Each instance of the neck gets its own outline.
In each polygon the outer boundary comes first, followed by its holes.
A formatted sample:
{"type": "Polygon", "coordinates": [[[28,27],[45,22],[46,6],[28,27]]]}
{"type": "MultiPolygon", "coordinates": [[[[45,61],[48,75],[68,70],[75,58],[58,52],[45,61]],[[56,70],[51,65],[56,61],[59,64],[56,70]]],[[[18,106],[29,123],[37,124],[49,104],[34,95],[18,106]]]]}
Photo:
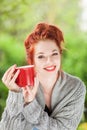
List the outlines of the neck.
{"type": "Polygon", "coordinates": [[[45,78],[44,78],[40,76],[40,78],[39,79],[44,91],[47,92],[51,91],[53,88],[58,78],[58,74],[56,75],[52,75],[48,77],[46,75],[45,78]]]}

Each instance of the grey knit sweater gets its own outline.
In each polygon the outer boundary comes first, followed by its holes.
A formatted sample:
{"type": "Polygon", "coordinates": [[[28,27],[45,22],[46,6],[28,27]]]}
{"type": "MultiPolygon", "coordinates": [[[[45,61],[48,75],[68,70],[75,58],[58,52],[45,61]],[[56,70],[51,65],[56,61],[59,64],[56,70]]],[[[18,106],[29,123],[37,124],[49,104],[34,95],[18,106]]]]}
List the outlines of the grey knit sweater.
{"type": "Polygon", "coordinates": [[[33,130],[34,127],[38,129],[39,130],[76,130],[77,127],[81,119],[83,113],[86,88],[83,82],[78,78],[74,76],[72,76],[64,72],[61,72],[64,74],[60,75],[60,76],[54,87],[51,99],[51,110],[52,112],[50,116],[48,116],[47,112],[44,111],[45,105],[45,101],[43,91],[41,85],[39,86],[38,91],[38,92],[35,99],[29,104],[25,106],[24,105],[23,97],[21,92],[19,93],[17,93],[9,91],[9,94],[7,99],[6,106],[2,115],[2,118],[0,122],[0,130],[33,130]]]}

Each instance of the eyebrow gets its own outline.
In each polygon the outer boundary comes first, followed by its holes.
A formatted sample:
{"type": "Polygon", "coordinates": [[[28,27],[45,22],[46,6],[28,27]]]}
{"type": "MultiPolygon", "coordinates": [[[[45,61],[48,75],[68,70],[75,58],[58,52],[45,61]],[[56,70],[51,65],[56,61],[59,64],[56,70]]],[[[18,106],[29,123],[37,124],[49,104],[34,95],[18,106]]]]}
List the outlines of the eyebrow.
{"type": "Polygon", "coordinates": [[[35,55],[44,54],[43,52],[42,52],[40,52],[35,55]]]}
{"type": "Polygon", "coordinates": [[[51,52],[53,52],[57,51],[57,52],[59,51],[55,49],[51,52]]]}
{"type": "MultiPolygon", "coordinates": [[[[45,52],[40,52],[35,55],[38,55],[45,54],[43,53],[45,52]]],[[[57,52],[59,51],[55,49],[53,50],[51,51],[53,52],[57,52]]]]}

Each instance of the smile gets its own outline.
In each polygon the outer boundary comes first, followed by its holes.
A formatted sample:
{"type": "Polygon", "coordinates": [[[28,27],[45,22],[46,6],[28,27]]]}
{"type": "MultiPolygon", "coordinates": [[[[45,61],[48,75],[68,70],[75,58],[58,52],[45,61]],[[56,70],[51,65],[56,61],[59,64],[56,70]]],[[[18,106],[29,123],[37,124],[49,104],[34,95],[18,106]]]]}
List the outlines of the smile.
{"type": "Polygon", "coordinates": [[[50,72],[55,70],[56,68],[56,66],[49,66],[43,69],[45,69],[45,70],[50,72]]]}

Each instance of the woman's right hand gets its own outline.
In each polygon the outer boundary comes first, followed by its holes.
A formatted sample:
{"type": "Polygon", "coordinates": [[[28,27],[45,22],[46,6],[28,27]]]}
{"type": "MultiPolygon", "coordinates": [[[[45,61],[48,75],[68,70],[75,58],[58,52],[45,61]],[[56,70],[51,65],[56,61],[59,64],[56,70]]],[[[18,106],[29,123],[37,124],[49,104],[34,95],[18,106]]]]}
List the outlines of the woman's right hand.
{"type": "Polygon", "coordinates": [[[10,67],[5,73],[2,78],[2,82],[5,84],[8,89],[15,92],[19,92],[20,91],[20,87],[15,83],[17,82],[15,82],[18,75],[20,71],[18,69],[15,73],[16,65],[14,65],[10,67]]]}

